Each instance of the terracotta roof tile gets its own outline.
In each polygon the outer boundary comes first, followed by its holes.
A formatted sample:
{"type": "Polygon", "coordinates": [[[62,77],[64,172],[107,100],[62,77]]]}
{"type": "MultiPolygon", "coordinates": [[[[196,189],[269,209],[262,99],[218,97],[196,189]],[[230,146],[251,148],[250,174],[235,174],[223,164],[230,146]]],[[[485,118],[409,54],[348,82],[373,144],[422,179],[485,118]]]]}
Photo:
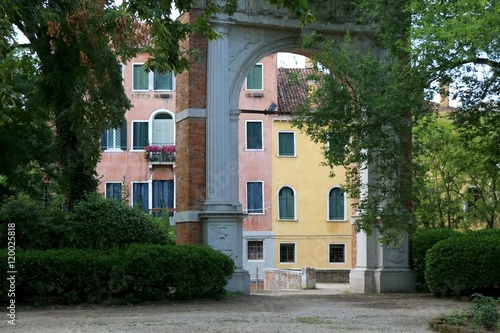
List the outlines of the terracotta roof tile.
{"type": "Polygon", "coordinates": [[[297,109],[297,106],[301,104],[307,98],[308,94],[307,77],[313,73],[313,70],[309,68],[279,68],[278,71],[278,112],[283,113],[290,113],[297,109]]]}

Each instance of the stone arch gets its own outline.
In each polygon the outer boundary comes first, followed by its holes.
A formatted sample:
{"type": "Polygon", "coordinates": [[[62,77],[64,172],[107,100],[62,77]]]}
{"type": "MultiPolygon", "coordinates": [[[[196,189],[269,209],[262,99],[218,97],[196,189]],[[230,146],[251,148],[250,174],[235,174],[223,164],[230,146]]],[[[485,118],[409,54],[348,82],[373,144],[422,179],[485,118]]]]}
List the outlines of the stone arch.
{"type": "MultiPolygon", "coordinates": [[[[208,245],[229,255],[234,259],[236,270],[226,289],[246,294],[250,292],[249,274],[242,267],[243,246],[242,235],[244,214],[239,202],[238,147],[238,109],[239,93],[245,78],[251,67],[264,56],[279,51],[300,53],[309,51],[301,50],[302,32],[299,21],[290,17],[286,10],[276,8],[262,0],[239,0],[237,12],[231,17],[223,15],[212,18],[212,28],[222,37],[209,42],[200,36],[190,36],[180,47],[199,50],[205,61],[193,60],[190,71],[177,76],[176,108],[177,180],[177,209],[176,222],[177,242],[208,245]],[[220,242],[222,230],[224,239],[232,241],[220,242]]],[[[389,250],[378,242],[378,235],[376,231],[369,235],[358,233],[356,267],[351,273],[351,290],[355,292],[396,292],[413,290],[412,274],[407,265],[386,264],[389,250]]],[[[353,42],[363,47],[370,42],[370,37],[345,14],[330,24],[316,23],[310,24],[309,29],[317,31],[341,41],[348,30],[353,42]]],[[[181,14],[179,20],[186,22],[194,22],[199,9],[181,14]]],[[[342,1],[328,0],[321,3],[333,12],[341,8],[342,1]]],[[[406,236],[403,247],[408,248],[406,236]]],[[[382,56],[383,50],[374,49],[382,56]]],[[[370,172],[363,176],[368,180],[370,172]]]]}

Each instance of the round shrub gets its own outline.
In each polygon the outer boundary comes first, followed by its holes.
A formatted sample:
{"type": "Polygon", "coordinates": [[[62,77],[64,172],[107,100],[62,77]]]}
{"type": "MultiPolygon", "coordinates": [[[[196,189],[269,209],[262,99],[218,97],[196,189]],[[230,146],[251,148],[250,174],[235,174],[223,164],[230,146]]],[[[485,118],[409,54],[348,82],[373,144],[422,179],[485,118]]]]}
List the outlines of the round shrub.
{"type": "Polygon", "coordinates": [[[420,291],[428,291],[425,278],[425,273],[426,263],[425,258],[428,250],[432,248],[436,244],[442,240],[461,235],[459,232],[448,228],[440,228],[434,229],[420,231],[414,234],[412,238],[412,256],[417,287],[420,291]]]}
{"type": "Polygon", "coordinates": [[[16,248],[31,249],[37,249],[44,250],[59,247],[63,236],[66,232],[65,221],[65,214],[56,208],[50,207],[46,208],[39,202],[33,200],[26,195],[21,195],[7,199],[0,208],[0,248],[7,248],[7,231],[9,225],[14,225],[15,231],[16,248]]]}
{"type": "Polygon", "coordinates": [[[138,243],[161,244],[167,244],[167,239],[165,234],[160,229],[151,216],[135,208],[129,206],[121,202],[104,198],[98,194],[91,194],[83,201],[76,204],[69,217],[68,222],[68,233],[65,246],[72,248],[88,248],[98,250],[107,250],[114,247],[122,247],[129,244],[138,243]]]}
{"type": "Polygon", "coordinates": [[[426,258],[426,264],[425,277],[429,288],[432,293],[438,296],[453,295],[469,295],[474,292],[483,291],[494,288],[500,284],[500,244],[500,238],[496,236],[488,234],[485,236],[474,233],[470,233],[465,236],[446,239],[436,244],[433,248],[428,251],[426,258]]]}

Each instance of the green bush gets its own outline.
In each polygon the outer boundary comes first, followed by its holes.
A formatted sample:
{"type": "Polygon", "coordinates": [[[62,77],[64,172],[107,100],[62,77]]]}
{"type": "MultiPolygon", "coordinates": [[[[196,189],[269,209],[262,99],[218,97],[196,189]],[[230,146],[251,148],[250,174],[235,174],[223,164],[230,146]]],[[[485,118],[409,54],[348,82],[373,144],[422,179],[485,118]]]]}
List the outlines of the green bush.
{"type": "Polygon", "coordinates": [[[158,217],[153,217],[153,220],[156,225],[161,231],[165,236],[167,240],[167,245],[175,245],[175,225],[170,225],[170,219],[168,214],[167,212],[164,216],[158,217]]]}
{"type": "Polygon", "coordinates": [[[492,297],[487,297],[480,294],[473,294],[471,296],[473,300],[473,305],[469,307],[460,310],[454,309],[452,313],[448,315],[441,315],[439,319],[444,323],[453,326],[461,326],[471,330],[494,331],[500,326],[500,315],[498,311],[498,300],[492,297]]]}
{"type": "MultiPolygon", "coordinates": [[[[108,267],[112,264],[112,257],[97,251],[70,249],[54,249],[45,251],[33,250],[16,251],[16,288],[15,295],[16,303],[22,303],[40,305],[47,301],[72,304],[83,302],[99,302],[106,291],[109,271],[108,267]]],[[[1,252],[2,261],[6,262],[6,251],[1,252]]],[[[6,299],[7,294],[2,294],[2,300],[6,299]]]]}
{"type": "MultiPolygon", "coordinates": [[[[45,251],[33,250],[16,251],[16,303],[40,305],[50,302],[75,304],[84,302],[99,303],[134,303],[152,300],[208,298],[221,298],[225,292],[225,287],[234,270],[234,263],[232,259],[220,252],[208,247],[196,246],[164,246],[139,244],[105,253],[100,251],[72,249],[57,249],[45,251]]],[[[0,257],[2,264],[0,299],[8,302],[9,281],[7,279],[7,250],[1,250],[0,257]]]]}
{"type": "Polygon", "coordinates": [[[68,221],[68,231],[66,241],[64,246],[74,248],[88,248],[98,250],[106,250],[116,247],[121,247],[130,244],[138,243],[161,244],[167,244],[167,237],[154,222],[154,218],[144,212],[118,201],[106,199],[98,194],[92,194],[86,197],[86,201],[82,201],[76,204],[69,216],[68,221]]]}
{"type": "Polygon", "coordinates": [[[428,291],[425,278],[425,273],[426,263],[425,258],[428,250],[440,241],[446,239],[460,235],[460,233],[454,230],[447,228],[437,228],[439,229],[434,229],[416,232],[412,238],[412,257],[417,287],[421,291],[428,291]]]}
{"type": "Polygon", "coordinates": [[[473,324],[478,328],[483,328],[487,330],[492,330],[497,327],[500,317],[498,310],[498,301],[491,297],[486,297],[480,294],[472,294],[474,304],[473,305],[473,324]]]}
{"type": "Polygon", "coordinates": [[[65,223],[65,214],[59,210],[51,207],[46,208],[39,202],[34,201],[24,194],[6,199],[0,208],[0,248],[7,248],[7,225],[15,224],[15,239],[17,248],[34,249],[39,249],[43,250],[59,247],[63,236],[67,231],[65,223]]]}
{"type": "MultiPolygon", "coordinates": [[[[167,298],[180,299],[189,299],[205,297],[214,298],[220,298],[224,293],[224,287],[234,271],[234,263],[232,259],[220,252],[208,247],[183,245],[179,246],[165,246],[132,245],[123,253],[124,262],[119,275],[121,284],[119,288],[124,296],[131,302],[150,300],[158,300],[167,298]]],[[[120,285],[115,281],[114,286],[120,285]]]]}
{"type": "Polygon", "coordinates": [[[495,236],[487,232],[483,235],[479,233],[472,232],[464,236],[451,238],[442,241],[438,243],[428,251],[426,258],[426,265],[425,276],[427,284],[431,292],[438,296],[442,296],[451,294],[456,295],[469,295],[474,292],[483,292],[493,288],[500,284],[500,244],[500,237],[495,236]]]}

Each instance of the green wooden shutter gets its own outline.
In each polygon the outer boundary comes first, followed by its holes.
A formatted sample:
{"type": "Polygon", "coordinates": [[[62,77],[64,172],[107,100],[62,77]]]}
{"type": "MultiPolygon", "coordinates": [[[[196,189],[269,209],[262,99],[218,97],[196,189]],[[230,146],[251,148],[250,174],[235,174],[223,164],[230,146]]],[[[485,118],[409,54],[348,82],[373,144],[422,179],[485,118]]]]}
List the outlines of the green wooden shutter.
{"type": "Polygon", "coordinates": [[[262,149],[262,123],[260,122],[247,122],[247,149],[262,149]]]}
{"type": "Polygon", "coordinates": [[[343,220],[344,218],[344,195],[343,191],[339,188],[335,188],[330,191],[329,196],[329,220],[343,220]]]}
{"type": "Polygon", "coordinates": [[[279,195],[279,219],[293,219],[295,218],[294,213],[294,200],[293,191],[291,188],[285,187],[280,190],[279,195]]]}
{"type": "Polygon", "coordinates": [[[263,76],[262,65],[258,64],[257,63],[250,71],[247,77],[247,89],[258,90],[262,90],[262,78],[263,76]]]}
{"type": "Polygon", "coordinates": [[[133,65],[133,90],[149,90],[149,76],[148,72],[146,72],[143,65],[133,65]]]}
{"type": "Polygon", "coordinates": [[[278,139],[279,143],[278,150],[279,148],[278,155],[281,156],[293,156],[295,155],[294,148],[294,133],[278,133],[278,139]]]}
{"type": "Polygon", "coordinates": [[[126,150],[127,148],[127,123],[125,120],[122,127],[120,130],[120,141],[121,139],[120,147],[121,149],[126,150]]]}
{"type": "Polygon", "coordinates": [[[164,74],[158,73],[160,72],[155,71],[154,74],[154,90],[173,90],[173,73],[170,71],[168,71],[164,74]]]}
{"type": "Polygon", "coordinates": [[[134,122],[133,125],[133,149],[144,149],[144,148],[148,143],[148,133],[149,123],[147,122],[134,122]]]}
{"type": "Polygon", "coordinates": [[[108,131],[106,130],[102,133],[101,138],[101,149],[106,150],[107,148],[107,137],[108,131]]]}

